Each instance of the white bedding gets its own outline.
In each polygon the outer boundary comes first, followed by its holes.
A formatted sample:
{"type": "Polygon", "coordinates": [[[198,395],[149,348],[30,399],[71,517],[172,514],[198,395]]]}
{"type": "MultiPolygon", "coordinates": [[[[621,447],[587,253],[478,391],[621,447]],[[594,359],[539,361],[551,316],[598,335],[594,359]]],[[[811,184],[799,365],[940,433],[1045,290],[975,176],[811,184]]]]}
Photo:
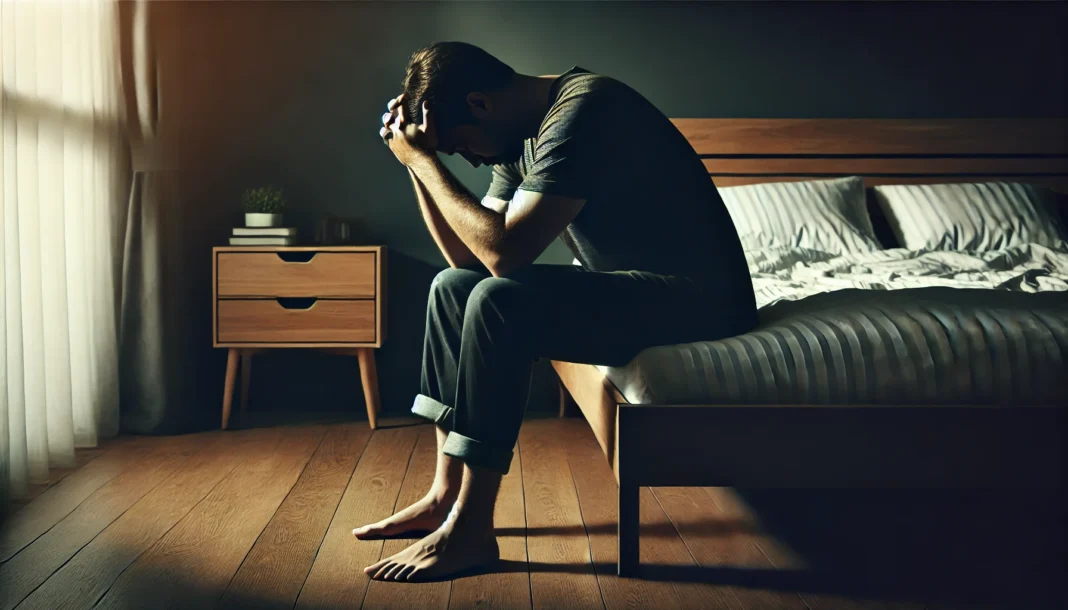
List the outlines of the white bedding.
{"type": "Polygon", "coordinates": [[[1068,374],[1068,253],[1033,244],[990,253],[893,250],[837,256],[817,251],[792,248],[754,252],[747,254],[763,322],[756,330],[736,338],[649,348],[624,367],[598,367],[632,404],[756,403],[939,404],[961,401],[977,404],[1023,400],[1040,403],[1063,401],[1063,380],[1068,374]]]}
{"type": "Polygon", "coordinates": [[[818,293],[848,288],[887,290],[938,286],[960,288],[991,288],[1027,292],[1068,291],[1068,253],[1032,243],[996,252],[974,253],[947,251],[912,251],[904,249],[893,249],[837,256],[819,251],[788,248],[747,252],[759,309],[783,300],[795,300],[818,293]]]}

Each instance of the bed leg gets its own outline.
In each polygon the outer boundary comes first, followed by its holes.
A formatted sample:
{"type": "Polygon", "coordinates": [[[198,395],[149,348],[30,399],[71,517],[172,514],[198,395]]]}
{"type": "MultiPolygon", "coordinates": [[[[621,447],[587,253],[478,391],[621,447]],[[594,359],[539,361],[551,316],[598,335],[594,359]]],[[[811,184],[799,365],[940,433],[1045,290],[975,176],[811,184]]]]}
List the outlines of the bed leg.
{"type": "Polygon", "coordinates": [[[631,416],[632,410],[624,405],[617,405],[616,419],[615,472],[619,484],[618,501],[618,557],[617,574],[621,577],[632,577],[637,575],[640,561],[639,546],[640,520],[640,485],[630,464],[639,447],[631,416]]]}
{"type": "Polygon", "coordinates": [[[620,485],[619,494],[618,527],[618,561],[617,572],[620,577],[630,577],[635,576],[639,565],[639,530],[640,520],[639,493],[640,487],[635,485],[620,485]]]}

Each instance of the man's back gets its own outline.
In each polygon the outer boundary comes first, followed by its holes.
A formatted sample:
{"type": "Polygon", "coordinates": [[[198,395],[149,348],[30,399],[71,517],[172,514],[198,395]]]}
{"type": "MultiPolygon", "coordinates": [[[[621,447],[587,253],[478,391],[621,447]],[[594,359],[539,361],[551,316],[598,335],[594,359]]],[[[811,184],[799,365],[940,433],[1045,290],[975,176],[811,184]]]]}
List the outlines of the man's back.
{"type": "Polygon", "coordinates": [[[495,166],[489,196],[509,200],[516,189],[583,198],[586,204],[561,237],[585,268],[596,271],[638,270],[670,275],[683,274],[696,278],[706,287],[720,293],[726,290],[739,298],[738,306],[753,308],[752,286],[741,245],[728,212],[701,161],[689,143],[666,116],[634,90],[619,81],[574,67],[559,77],[550,91],[550,108],[535,139],[526,140],[523,157],[515,164],[495,166]]]}

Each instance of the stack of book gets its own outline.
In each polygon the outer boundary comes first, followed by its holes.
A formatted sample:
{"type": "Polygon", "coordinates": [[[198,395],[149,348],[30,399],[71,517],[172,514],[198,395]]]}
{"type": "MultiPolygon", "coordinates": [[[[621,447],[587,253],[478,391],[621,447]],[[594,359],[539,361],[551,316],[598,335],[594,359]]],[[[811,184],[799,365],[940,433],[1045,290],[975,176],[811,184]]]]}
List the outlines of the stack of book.
{"type": "Polygon", "coordinates": [[[243,246],[291,246],[297,243],[296,227],[235,227],[229,241],[230,245],[243,246]]]}

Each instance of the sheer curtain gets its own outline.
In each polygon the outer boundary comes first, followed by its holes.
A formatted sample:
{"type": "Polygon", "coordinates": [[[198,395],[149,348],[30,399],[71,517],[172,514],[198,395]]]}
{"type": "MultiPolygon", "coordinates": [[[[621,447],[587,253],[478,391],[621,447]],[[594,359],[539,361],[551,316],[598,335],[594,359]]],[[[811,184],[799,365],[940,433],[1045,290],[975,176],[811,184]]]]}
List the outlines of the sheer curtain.
{"type": "Polygon", "coordinates": [[[117,434],[119,420],[117,315],[125,203],[129,187],[128,152],[122,129],[122,99],[117,57],[117,3],[113,0],[70,0],[47,2],[0,0],[0,45],[2,85],[0,152],[0,485],[0,496],[19,495],[32,483],[47,479],[49,467],[73,466],[74,448],[94,445],[99,437],[117,434]]]}

